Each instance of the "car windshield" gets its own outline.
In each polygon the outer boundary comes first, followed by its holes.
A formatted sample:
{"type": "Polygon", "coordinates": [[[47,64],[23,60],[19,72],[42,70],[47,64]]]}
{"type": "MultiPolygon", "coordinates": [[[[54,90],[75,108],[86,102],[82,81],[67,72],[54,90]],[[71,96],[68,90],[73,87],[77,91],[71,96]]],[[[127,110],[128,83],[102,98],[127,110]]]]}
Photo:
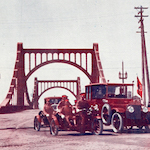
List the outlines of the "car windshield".
{"type": "Polygon", "coordinates": [[[123,98],[131,98],[132,96],[132,86],[123,85],[125,86],[119,85],[109,85],[108,88],[108,97],[123,98]]]}
{"type": "Polygon", "coordinates": [[[92,99],[98,99],[105,98],[106,94],[106,86],[104,85],[93,85],[92,88],[92,99]]]}
{"type": "Polygon", "coordinates": [[[62,100],[60,99],[54,98],[56,99],[50,99],[50,103],[53,104],[57,104],[62,100]]]}

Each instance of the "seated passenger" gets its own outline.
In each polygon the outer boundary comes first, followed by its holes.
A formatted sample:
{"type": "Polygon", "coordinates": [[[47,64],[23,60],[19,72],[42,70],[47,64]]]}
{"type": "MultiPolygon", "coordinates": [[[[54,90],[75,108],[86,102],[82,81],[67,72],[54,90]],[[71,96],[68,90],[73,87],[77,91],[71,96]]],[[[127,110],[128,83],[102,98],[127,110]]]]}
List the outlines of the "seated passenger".
{"type": "Polygon", "coordinates": [[[46,115],[49,122],[50,123],[52,119],[52,116],[54,111],[49,100],[48,99],[44,105],[43,112],[45,115],[46,115]]]}
{"type": "MultiPolygon", "coordinates": [[[[71,120],[69,119],[75,120],[73,116],[74,116],[72,112],[72,108],[71,104],[70,104],[68,99],[66,99],[64,105],[64,107],[63,105],[60,111],[60,113],[62,113],[65,117],[66,120],[70,127],[72,127],[72,125],[69,120],[71,120]]],[[[75,121],[74,122],[75,124],[75,121]]]]}
{"type": "MultiPolygon", "coordinates": [[[[67,96],[66,95],[62,95],[62,98],[61,101],[59,102],[57,107],[59,112],[61,109],[65,105],[65,100],[67,100],[67,96]]],[[[71,107],[71,104],[69,103],[71,107]]],[[[68,101],[69,102],[69,101],[68,101]]]]}

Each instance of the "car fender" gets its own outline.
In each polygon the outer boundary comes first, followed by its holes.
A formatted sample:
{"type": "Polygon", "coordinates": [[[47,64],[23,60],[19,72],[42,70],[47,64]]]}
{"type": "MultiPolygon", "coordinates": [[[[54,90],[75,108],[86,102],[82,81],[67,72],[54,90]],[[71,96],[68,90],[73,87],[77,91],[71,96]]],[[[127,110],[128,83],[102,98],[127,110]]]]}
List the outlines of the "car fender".
{"type": "Polygon", "coordinates": [[[37,117],[38,122],[42,123],[41,122],[41,118],[40,115],[35,116],[37,117]]]}
{"type": "Polygon", "coordinates": [[[98,115],[94,118],[98,119],[102,119],[100,115],[98,115]]]}
{"type": "Polygon", "coordinates": [[[116,111],[114,112],[123,113],[126,111],[124,108],[123,108],[115,108],[117,107],[111,108],[116,111]]]}
{"type": "Polygon", "coordinates": [[[59,124],[58,120],[56,116],[52,115],[52,119],[54,120],[55,124],[59,126],[59,124]]]}
{"type": "Polygon", "coordinates": [[[146,116],[146,118],[148,122],[149,125],[150,123],[150,112],[148,112],[146,116]]]}

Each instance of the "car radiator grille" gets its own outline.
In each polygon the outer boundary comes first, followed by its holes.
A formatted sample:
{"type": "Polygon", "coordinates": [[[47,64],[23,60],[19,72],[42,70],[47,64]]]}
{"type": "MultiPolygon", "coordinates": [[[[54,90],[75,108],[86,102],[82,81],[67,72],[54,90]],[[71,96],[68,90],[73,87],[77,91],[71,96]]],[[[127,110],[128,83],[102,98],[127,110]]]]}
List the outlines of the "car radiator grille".
{"type": "Polygon", "coordinates": [[[135,112],[131,113],[128,111],[126,111],[126,117],[129,119],[141,119],[141,106],[139,105],[131,105],[134,107],[134,111],[135,112]]]}

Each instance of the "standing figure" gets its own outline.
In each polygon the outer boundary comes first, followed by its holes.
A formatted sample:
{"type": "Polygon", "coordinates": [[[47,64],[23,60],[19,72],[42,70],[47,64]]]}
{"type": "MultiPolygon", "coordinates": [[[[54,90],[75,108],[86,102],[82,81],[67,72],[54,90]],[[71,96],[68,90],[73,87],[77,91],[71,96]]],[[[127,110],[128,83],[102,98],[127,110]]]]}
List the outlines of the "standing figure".
{"type": "Polygon", "coordinates": [[[81,95],[80,93],[81,97],[76,103],[77,110],[78,109],[87,109],[91,106],[89,104],[85,99],[85,93],[81,93],[81,95]]]}
{"type": "Polygon", "coordinates": [[[87,109],[91,108],[90,107],[89,103],[85,100],[85,93],[81,93],[81,98],[77,101],[76,106],[77,110],[79,110],[79,114],[81,118],[81,132],[84,133],[85,131],[85,121],[87,118],[87,109]]]}

